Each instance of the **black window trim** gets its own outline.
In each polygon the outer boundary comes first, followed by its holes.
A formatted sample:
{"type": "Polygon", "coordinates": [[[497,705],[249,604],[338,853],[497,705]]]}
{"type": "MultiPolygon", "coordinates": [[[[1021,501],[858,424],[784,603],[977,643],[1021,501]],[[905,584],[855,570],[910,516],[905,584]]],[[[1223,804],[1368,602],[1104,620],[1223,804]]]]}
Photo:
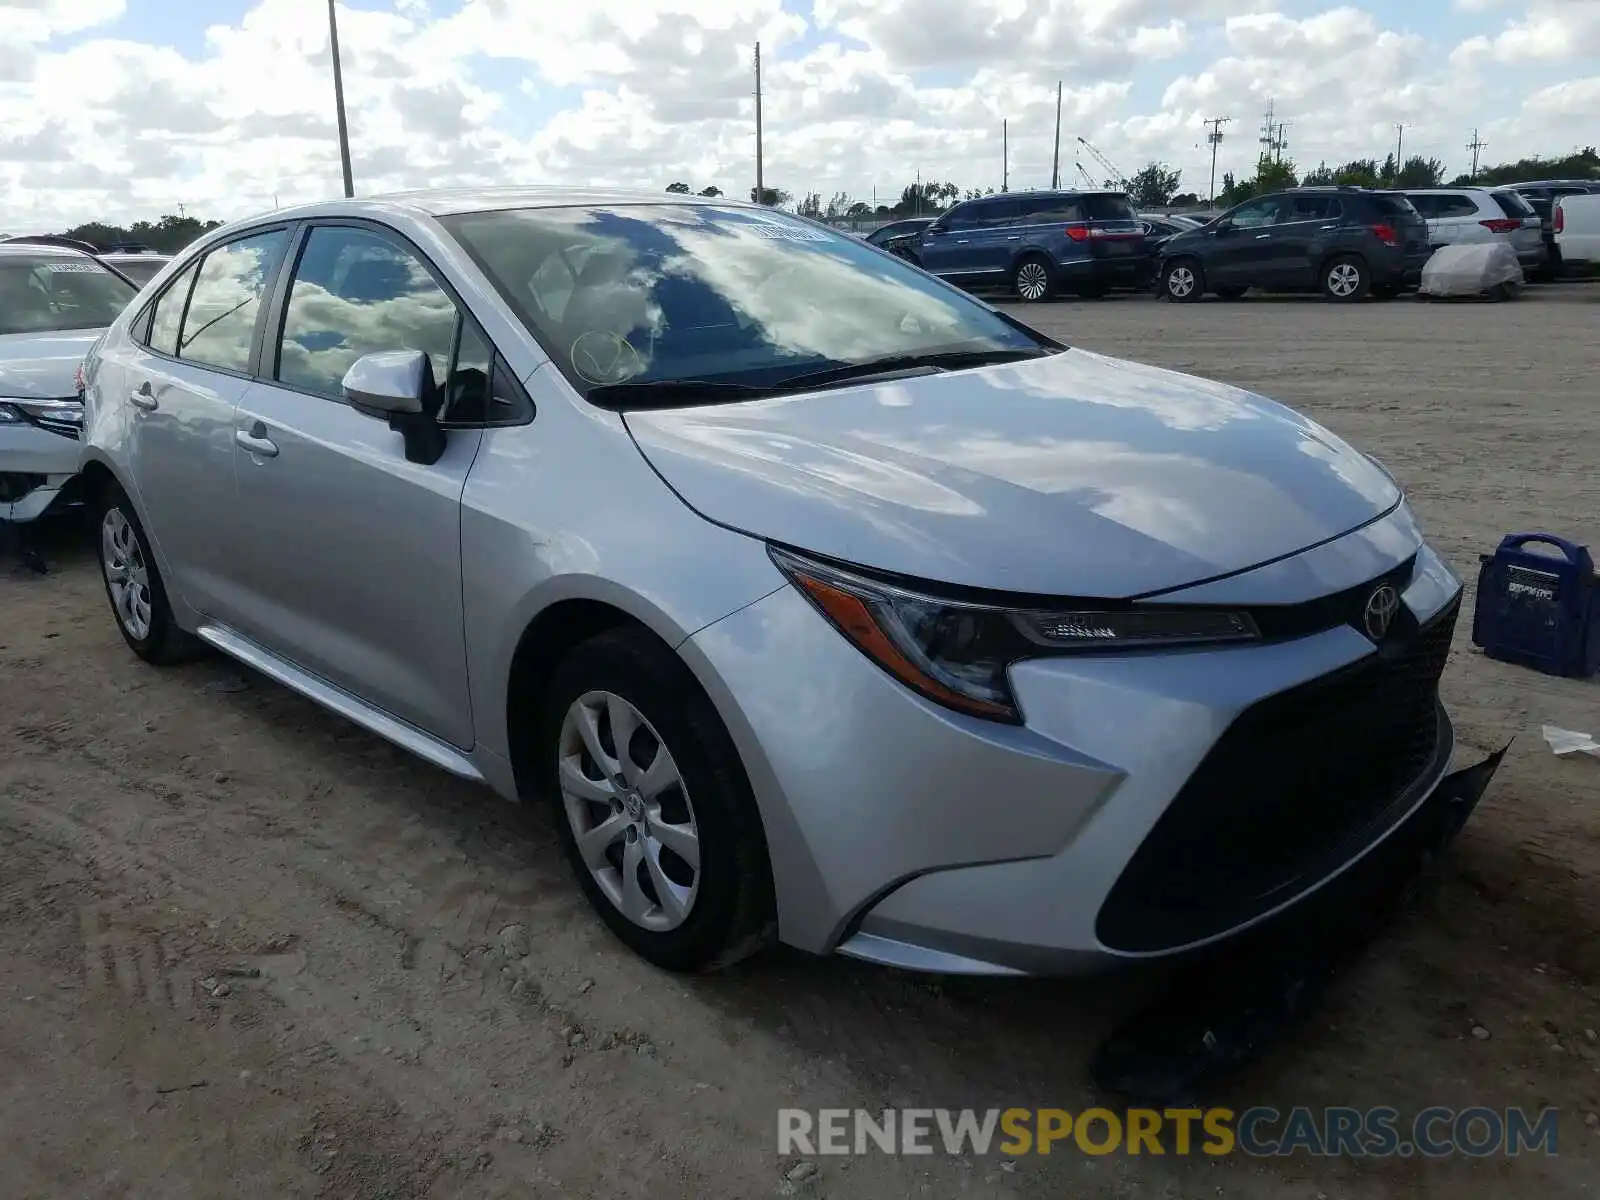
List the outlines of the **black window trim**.
{"type": "Polygon", "coordinates": [[[449,297],[458,315],[452,332],[450,365],[454,365],[464,319],[471,319],[492,352],[488,384],[492,398],[496,365],[506,363],[506,376],[515,381],[519,411],[512,417],[500,420],[472,421],[439,421],[441,429],[484,429],[523,426],[534,421],[537,409],[523,384],[457,290],[416,243],[396,228],[371,218],[342,216],[313,217],[297,223],[264,308],[271,318],[259,331],[254,377],[258,382],[325,402],[348,406],[346,399],[315,392],[277,379],[278,357],[287,316],[287,304],[299,263],[313,231],[319,228],[351,228],[389,239],[415,257],[436,285],[449,297]]]}
{"type": "Polygon", "coordinates": [[[193,268],[178,324],[180,342],[200,269],[213,252],[241,241],[275,232],[286,232],[285,248],[292,246],[296,221],[281,221],[262,224],[238,231],[225,238],[204,245],[185,261],[168,284],[149,300],[130,326],[130,336],[142,350],[161,360],[210,371],[248,381],[256,378],[265,315],[286,255],[280,254],[265,278],[251,339],[246,368],[239,370],[163,352],[149,344],[155,308],[193,268]]]}

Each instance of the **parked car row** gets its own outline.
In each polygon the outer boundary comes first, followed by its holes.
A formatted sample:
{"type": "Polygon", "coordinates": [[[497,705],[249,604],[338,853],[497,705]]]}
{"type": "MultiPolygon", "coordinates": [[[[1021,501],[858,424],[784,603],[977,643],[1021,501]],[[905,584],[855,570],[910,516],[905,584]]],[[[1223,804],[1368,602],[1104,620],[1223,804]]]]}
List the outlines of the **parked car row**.
{"type": "MultiPolygon", "coordinates": [[[[4,383],[20,423],[73,447],[95,509],[109,613],[134,655],[165,665],[209,645],[454,774],[550,806],[578,885],[621,942],[669,969],[715,969],[780,939],[801,949],[923,970],[998,975],[1062,973],[1189,953],[1305,906],[1416,815],[1450,768],[1452,732],[1438,693],[1462,584],[1425,541],[1398,485],[1377,462],[1305,419],[1249,392],[1067,347],[891,255],[792,215],[721,199],[543,189],[453,190],[310,204],[234,223],[191,245],[139,292],[90,255],[44,246],[0,249],[22,336],[45,339],[4,383]],[[1197,427],[1167,417],[1199,402],[1221,417],[1197,427]]],[[[925,236],[931,266],[956,279],[1008,273],[1038,295],[1135,279],[1146,233],[1123,196],[1081,193],[981,205],[925,236]]]]}

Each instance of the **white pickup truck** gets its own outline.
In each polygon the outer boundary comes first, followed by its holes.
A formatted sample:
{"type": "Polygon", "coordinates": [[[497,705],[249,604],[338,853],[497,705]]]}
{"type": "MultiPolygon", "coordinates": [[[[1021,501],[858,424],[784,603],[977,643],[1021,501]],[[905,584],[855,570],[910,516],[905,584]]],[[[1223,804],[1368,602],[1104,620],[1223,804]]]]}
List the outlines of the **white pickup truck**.
{"type": "Polygon", "coordinates": [[[1591,268],[1600,266],[1600,193],[1562,195],[1555,203],[1553,217],[1554,238],[1564,264],[1584,264],[1591,268]]]}

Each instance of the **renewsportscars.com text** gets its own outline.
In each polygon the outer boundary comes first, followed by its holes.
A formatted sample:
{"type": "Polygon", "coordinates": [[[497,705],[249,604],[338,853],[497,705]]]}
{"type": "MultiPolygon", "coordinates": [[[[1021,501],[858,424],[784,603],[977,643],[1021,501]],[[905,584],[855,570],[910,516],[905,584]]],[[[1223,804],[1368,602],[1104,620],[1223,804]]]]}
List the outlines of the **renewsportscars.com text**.
{"type": "Polygon", "coordinates": [[[1078,1154],[1307,1156],[1355,1158],[1550,1155],[1557,1153],[1558,1109],[1545,1108],[1531,1115],[1521,1108],[1429,1107],[1407,1117],[1394,1108],[1297,1107],[1284,1111],[1266,1106],[1237,1111],[1229,1109],[1026,1109],[778,1110],[778,1155],[961,1154],[980,1155],[1078,1154]]]}

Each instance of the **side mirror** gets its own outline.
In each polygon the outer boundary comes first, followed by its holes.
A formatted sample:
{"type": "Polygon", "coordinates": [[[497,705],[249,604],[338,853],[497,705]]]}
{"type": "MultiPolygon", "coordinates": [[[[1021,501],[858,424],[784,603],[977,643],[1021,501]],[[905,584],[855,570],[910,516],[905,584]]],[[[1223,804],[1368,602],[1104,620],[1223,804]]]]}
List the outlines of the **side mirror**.
{"type": "Polygon", "coordinates": [[[341,384],[345,399],[353,408],[372,416],[387,416],[389,428],[403,435],[406,461],[430,466],[442,456],[447,438],[427,402],[435,390],[431,362],[424,352],[413,350],[368,353],[358,358],[347,371],[341,384]]]}
{"type": "Polygon", "coordinates": [[[1232,223],[1231,219],[1224,217],[1217,220],[1213,226],[1213,233],[1220,235],[1225,235],[1233,231],[1234,227],[1232,223]]]}
{"type": "Polygon", "coordinates": [[[926,227],[924,231],[925,234],[934,236],[941,235],[946,232],[946,227],[937,222],[926,227]]]}

